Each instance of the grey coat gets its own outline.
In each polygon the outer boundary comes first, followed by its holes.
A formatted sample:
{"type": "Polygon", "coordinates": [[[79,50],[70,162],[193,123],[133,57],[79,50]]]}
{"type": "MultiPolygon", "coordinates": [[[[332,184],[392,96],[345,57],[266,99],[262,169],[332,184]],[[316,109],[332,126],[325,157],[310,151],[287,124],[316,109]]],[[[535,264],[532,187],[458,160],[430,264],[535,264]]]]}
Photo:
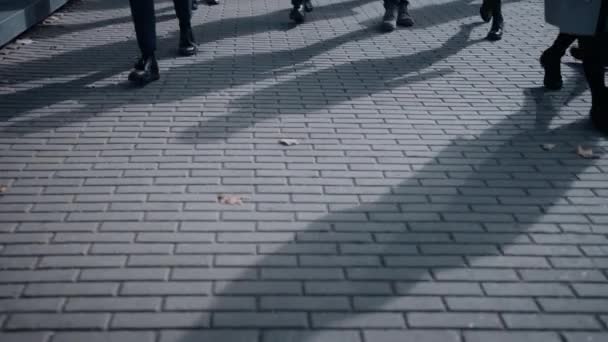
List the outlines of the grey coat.
{"type": "Polygon", "coordinates": [[[600,8],[603,0],[545,0],[545,16],[546,22],[559,28],[560,32],[578,35],[594,35],[597,31],[598,20],[600,12],[600,8]]]}

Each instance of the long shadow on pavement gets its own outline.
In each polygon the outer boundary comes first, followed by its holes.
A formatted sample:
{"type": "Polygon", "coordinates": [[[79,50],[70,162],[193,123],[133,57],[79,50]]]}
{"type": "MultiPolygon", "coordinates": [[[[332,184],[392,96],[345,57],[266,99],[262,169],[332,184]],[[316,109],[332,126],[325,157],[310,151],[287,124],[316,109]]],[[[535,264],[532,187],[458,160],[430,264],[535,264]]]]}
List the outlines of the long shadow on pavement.
{"type": "MultiPolygon", "coordinates": [[[[410,328],[433,327],[432,313],[445,312],[445,303],[454,311],[469,310],[476,305],[484,314],[466,316],[469,321],[442,321],[442,327],[503,329],[498,313],[519,312],[540,312],[535,303],[525,298],[510,298],[498,304],[491,301],[498,288],[535,278],[533,274],[553,268],[543,254],[533,254],[531,249],[548,247],[537,233],[561,233],[559,218],[545,219],[552,206],[567,203],[568,191],[580,172],[595,164],[592,160],[579,158],[574,152],[574,141],[583,141],[594,148],[600,137],[589,134],[587,125],[582,120],[549,130],[551,120],[559,110],[541,89],[524,89],[525,100],[520,110],[484,131],[473,139],[456,139],[429,162],[414,170],[408,178],[377,199],[350,209],[333,212],[300,224],[259,222],[255,232],[249,232],[252,242],[265,233],[295,232],[283,242],[258,246],[258,256],[251,256],[252,264],[232,280],[215,282],[213,300],[206,300],[201,310],[212,313],[201,317],[200,327],[252,329],[319,329],[404,328],[404,313],[410,328]],[[542,151],[539,144],[552,141],[566,142],[552,151],[542,151]]],[[[186,342],[225,337],[240,341],[257,341],[258,330],[225,333],[209,331],[161,332],[161,342],[177,341],[186,342]]],[[[287,330],[263,332],[266,341],[332,341],[351,332],[333,335],[336,331],[287,330]]],[[[185,269],[173,275],[179,280],[198,279],[215,280],[212,273],[205,279],[206,269],[185,269]]],[[[582,271],[562,271],[555,279],[586,279],[594,274],[582,271]]],[[[437,341],[457,341],[452,332],[436,332],[437,341]]],[[[373,180],[355,179],[362,186],[359,195],[366,195],[364,186],[373,184],[373,180]]],[[[530,296],[544,292],[543,284],[529,287],[530,296]]],[[[367,336],[370,341],[379,340],[383,332],[376,331],[367,336]]],[[[352,332],[352,339],[357,340],[357,332],[352,332]]],[[[199,304],[191,302],[191,310],[199,304]]]]}

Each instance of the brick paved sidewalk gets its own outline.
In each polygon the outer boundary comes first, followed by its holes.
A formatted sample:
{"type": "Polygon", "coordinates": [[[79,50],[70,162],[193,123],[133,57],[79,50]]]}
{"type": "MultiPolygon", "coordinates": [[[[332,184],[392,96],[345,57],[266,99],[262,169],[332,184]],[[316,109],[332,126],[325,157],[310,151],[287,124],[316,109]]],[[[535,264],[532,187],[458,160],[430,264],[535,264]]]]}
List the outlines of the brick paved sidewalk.
{"type": "Polygon", "coordinates": [[[126,0],[78,0],[22,38],[32,39],[0,49],[0,183],[7,185],[0,197],[0,342],[136,341],[183,342],[589,342],[608,341],[608,162],[604,156],[608,143],[588,126],[589,95],[577,64],[569,57],[564,57],[565,90],[545,94],[537,58],[557,32],[543,24],[542,0],[509,1],[505,5],[506,37],[498,44],[483,41],[489,27],[478,20],[478,3],[466,0],[413,0],[412,13],[418,25],[384,35],[375,29],[383,10],[379,0],[315,0],[316,8],[305,24],[293,28],[288,22],[289,0],[225,0],[220,6],[200,8],[193,19],[201,53],[193,58],[175,58],[177,27],[170,1],[158,1],[161,80],[139,90],[128,87],[124,81],[137,50],[126,0]],[[220,194],[243,196],[242,206],[217,203],[220,194]],[[575,153],[578,145],[591,147],[598,159],[583,159],[575,153]],[[279,139],[298,139],[298,145],[281,146],[279,139]],[[541,144],[556,144],[546,151],[541,144]]]}

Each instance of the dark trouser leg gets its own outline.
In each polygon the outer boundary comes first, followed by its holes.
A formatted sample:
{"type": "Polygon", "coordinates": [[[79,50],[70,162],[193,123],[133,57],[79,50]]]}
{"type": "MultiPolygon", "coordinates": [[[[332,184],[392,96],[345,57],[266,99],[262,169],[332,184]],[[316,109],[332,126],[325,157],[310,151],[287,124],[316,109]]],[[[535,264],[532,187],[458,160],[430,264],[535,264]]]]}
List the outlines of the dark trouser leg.
{"type": "Polygon", "coordinates": [[[606,47],[602,45],[606,43],[607,35],[603,34],[595,37],[584,37],[579,39],[583,52],[583,63],[584,73],[591,92],[592,101],[592,105],[590,113],[591,120],[595,127],[603,132],[608,133],[608,101],[607,97],[608,93],[606,89],[604,72],[604,68],[602,62],[606,47]]]}
{"type": "Polygon", "coordinates": [[[544,86],[549,90],[558,90],[562,88],[563,84],[561,73],[561,59],[570,45],[578,38],[570,34],[560,33],[555,40],[552,46],[545,50],[541,56],[540,62],[545,71],[544,80],[544,86]]]}
{"type": "Polygon", "coordinates": [[[504,20],[502,13],[502,0],[492,0],[493,4],[492,3],[493,19],[495,23],[502,23],[504,20]]]}
{"type": "Polygon", "coordinates": [[[137,39],[138,45],[143,56],[145,57],[152,56],[156,49],[156,33],[154,4],[153,0],[131,0],[129,1],[137,39]]]}
{"type": "Polygon", "coordinates": [[[568,48],[573,44],[577,37],[573,35],[564,33],[560,33],[555,40],[551,47],[547,51],[553,55],[561,57],[565,54],[568,48]]]}
{"type": "Polygon", "coordinates": [[[294,8],[298,8],[303,5],[303,0],[291,0],[292,5],[294,8]]]}
{"type": "Polygon", "coordinates": [[[178,19],[180,28],[188,28],[191,26],[192,8],[192,0],[173,0],[176,15],[178,19]]]}
{"type": "Polygon", "coordinates": [[[604,69],[602,62],[603,49],[602,44],[606,42],[605,36],[599,36],[595,37],[583,37],[579,39],[579,41],[584,52],[583,59],[583,65],[585,76],[592,94],[592,98],[600,98],[605,90],[604,69]]]}

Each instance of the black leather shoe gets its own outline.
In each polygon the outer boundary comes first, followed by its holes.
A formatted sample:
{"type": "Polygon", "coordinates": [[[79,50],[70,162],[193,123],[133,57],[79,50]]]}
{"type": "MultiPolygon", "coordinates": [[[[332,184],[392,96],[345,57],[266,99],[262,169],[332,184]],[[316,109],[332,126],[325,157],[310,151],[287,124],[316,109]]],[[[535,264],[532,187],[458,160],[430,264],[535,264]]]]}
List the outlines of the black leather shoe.
{"type": "Polygon", "coordinates": [[[484,0],[481,5],[480,8],[480,15],[483,21],[487,23],[492,19],[493,14],[491,8],[490,3],[488,0],[484,0]]]}
{"type": "Polygon", "coordinates": [[[300,24],[304,22],[305,17],[303,11],[302,6],[298,7],[294,7],[291,11],[289,15],[289,18],[295,22],[295,23],[300,24]]]}
{"type": "Polygon", "coordinates": [[[392,32],[396,27],[396,17],[395,13],[397,9],[395,5],[391,3],[387,3],[389,4],[385,4],[385,14],[384,14],[380,28],[383,32],[392,32]]]}
{"type": "Polygon", "coordinates": [[[144,68],[145,63],[145,59],[142,55],[142,57],[139,57],[134,64],[133,67],[136,70],[143,70],[144,68]]]}
{"type": "Polygon", "coordinates": [[[503,35],[504,29],[504,24],[502,21],[498,22],[495,20],[486,38],[487,40],[492,41],[496,41],[501,40],[503,35]]]}
{"type": "Polygon", "coordinates": [[[197,48],[195,42],[193,33],[191,28],[184,28],[180,30],[180,35],[179,46],[178,51],[181,56],[191,56],[196,54],[197,48]]]}
{"type": "Polygon", "coordinates": [[[217,0],[208,0],[206,1],[207,5],[211,6],[218,5],[219,5],[220,2],[217,0]]]}
{"type": "Polygon", "coordinates": [[[407,3],[401,3],[398,7],[398,11],[396,23],[399,26],[406,27],[410,27],[414,25],[414,21],[410,15],[407,7],[407,3]]]}
{"type": "Polygon", "coordinates": [[[544,70],[544,87],[549,90],[560,90],[563,86],[563,81],[561,73],[561,57],[551,53],[551,50],[547,50],[542,53],[540,59],[540,63],[544,70]]]}
{"type": "Polygon", "coordinates": [[[145,58],[142,58],[143,66],[141,70],[136,69],[132,70],[128,77],[129,81],[139,86],[143,86],[150,82],[158,80],[160,78],[158,64],[156,58],[153,56],[145,58]]]}
{"type": "Polygon", "coordinates": [[[305,0],[303,4],[303,5],[305,12],[312,12],[314,8],[312,4],[311,0],[305,0]]]}

